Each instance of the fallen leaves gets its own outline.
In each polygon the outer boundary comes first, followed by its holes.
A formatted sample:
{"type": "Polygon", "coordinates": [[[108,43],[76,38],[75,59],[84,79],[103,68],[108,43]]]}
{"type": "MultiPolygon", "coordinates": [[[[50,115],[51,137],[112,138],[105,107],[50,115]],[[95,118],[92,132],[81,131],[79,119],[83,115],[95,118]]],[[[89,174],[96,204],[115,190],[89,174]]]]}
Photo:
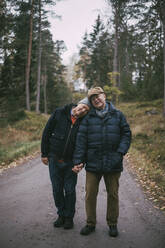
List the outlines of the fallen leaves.
{"type": "Polygon", "coordinates": [[[16,160],[9,164],[2,163],[0,166],[0,174],[4,173],[2,172],[10,168],[15,168],[15,167],[20,165],[28,161],[33,159],[34,158],[38,155],[39,155],[40,152],[38,151],[36,151],[31,154],[20,158],[16,160]]]}
{"type": "MultiPolygon", "coordinates": [[[[152,172],[156,174],[156,169],[160,170],[159,169],[157,166],[158,165],[152,165],[150,171],[147,166],[147,162],[142,155],[139,158],[136,153],[135,155],[131,153],[126,156],[127,164],[127,168],[136,176],[135,180],[142,186],[144,191],[147,196],[148,200],[152,201],[154,205],[154,208],[159,209],[165,212],[165,190],[163,186],[161,187],[157,182],[153,180],[152,176],[152,172]]],[[[161,174],[163,178],[165,177],[164,173],[161,174]]]]}

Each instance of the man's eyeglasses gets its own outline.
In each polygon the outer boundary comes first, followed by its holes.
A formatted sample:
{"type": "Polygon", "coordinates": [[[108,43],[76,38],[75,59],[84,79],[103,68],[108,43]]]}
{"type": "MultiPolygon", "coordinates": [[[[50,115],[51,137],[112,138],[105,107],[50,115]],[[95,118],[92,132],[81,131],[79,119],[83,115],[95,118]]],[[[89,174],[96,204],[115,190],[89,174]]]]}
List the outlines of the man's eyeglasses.
{"type": "Polygon", "coordinates": [[[95,100],[100,98],[103,93],[95,95],[94,94],[91,98],[91,101],[95,100]]]}

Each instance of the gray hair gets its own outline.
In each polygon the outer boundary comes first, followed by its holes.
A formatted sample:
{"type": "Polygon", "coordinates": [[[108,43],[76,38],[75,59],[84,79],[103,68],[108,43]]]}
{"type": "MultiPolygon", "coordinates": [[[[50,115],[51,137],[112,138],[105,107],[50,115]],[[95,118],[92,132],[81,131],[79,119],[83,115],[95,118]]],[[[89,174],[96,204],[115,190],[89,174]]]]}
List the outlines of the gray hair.
{"type": "Polygon", "coordinates": [[[77,103],[80,104],[84,104],[89,106],[90,108],[91,106],[90,102],[88,98],[89,97],[86,97],[84,98],[77,103]]]}

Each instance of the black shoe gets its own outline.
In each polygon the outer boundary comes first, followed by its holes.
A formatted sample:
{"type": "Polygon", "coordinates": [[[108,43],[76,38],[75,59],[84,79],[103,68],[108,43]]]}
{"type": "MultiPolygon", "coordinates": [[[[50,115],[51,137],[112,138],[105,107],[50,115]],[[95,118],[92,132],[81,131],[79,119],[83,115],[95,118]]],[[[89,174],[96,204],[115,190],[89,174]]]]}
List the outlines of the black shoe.
{"type": "Polygon", "coordinates": [[[53,225],[55,226],[53,227],[62,227],[63,226],[65,221],[65,217],[61,216],[59,216],[56,221],[55,221],[53,225]]]}
{"type": "Polygon", "coordinates": [[[87,225],[81,229],[80,234],[83,235],[89,235],[90,233],[95,231],[95,226],[91,226],[87,225]]]}
{"type": "Polygon", "coordinates": [[[66,216],[64,224],[64,229],[72,229],[74,225],[73,218],[68,218],[70,217],[67,218],[66,216]]]}
{"type": "Polygon", "coordinates": [[[118,232],[117,225],[110,225],[109,228],[109,235],[112,237],[117,237],[118,236],[118,232]]]}

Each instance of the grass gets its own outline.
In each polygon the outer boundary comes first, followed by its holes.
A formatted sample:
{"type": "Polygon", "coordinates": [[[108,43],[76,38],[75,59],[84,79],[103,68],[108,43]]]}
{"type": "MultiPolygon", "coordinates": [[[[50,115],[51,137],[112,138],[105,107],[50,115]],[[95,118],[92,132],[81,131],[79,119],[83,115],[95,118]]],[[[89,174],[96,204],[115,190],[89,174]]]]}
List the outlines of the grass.
{"type": "Polygon", "coordinates": [[[15,112],[16,117],[10,117],[10,119],[4,119],[0,121],[1,126],[0,131],[0,138],[1,136],[0,145],[0,166],[2,167],[8,165],[15,160],[28,155],[34,152],[39,151],[42,132],[48,118],[48,116],[41,114],[37,114],[34,112],[23,111],[21,115],[16,113],[15,112]]]}
{"type": "Polygon", "coordinates": [[[165,211],[165,119],[162,115],[163,107],[163,100],[157,100],[150,102],[143,102],[125,103],[119,104],[118,108],[125,114],[130,125],[132,132],[132,143],[127,157],[130,162],[129,166],[132,172],[136,174],[139,180],[145,191],[158,207],[165,211]]]}

